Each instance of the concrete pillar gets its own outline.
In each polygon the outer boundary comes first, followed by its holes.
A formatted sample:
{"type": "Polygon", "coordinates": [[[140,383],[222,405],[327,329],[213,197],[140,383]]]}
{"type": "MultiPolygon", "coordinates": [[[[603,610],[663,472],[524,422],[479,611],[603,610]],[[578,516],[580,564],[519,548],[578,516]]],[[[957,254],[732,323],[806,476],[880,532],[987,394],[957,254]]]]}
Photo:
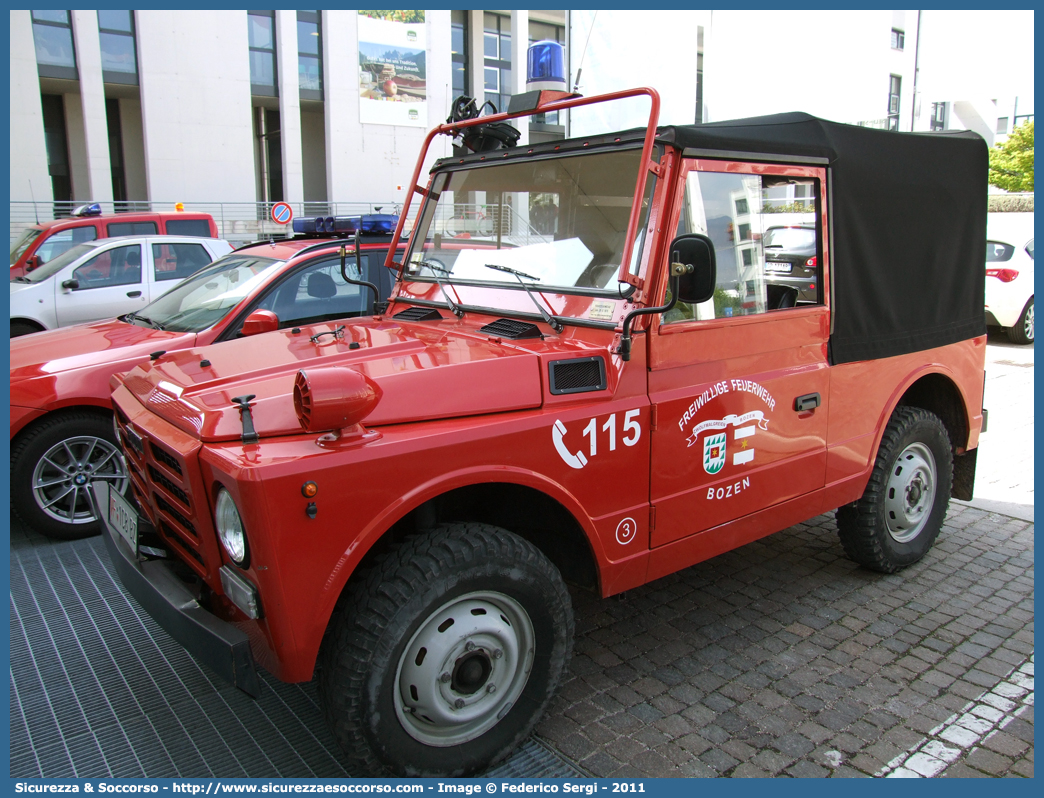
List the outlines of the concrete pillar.
{"type": "Polygon", "coordinates": [[[362,135],[359,113],[358,13],[354,10],[324,10],[322,19],[327,178],[327,196],[331,203],[352,201],[364,193],[352,184],[353,160],[362,156],[362,135]]]}
{"type": "Polygon", "coordinates": [[[30,12],[25,10],[10,10],[10,201],[35,199],[38,203],[48,203],[54,199],[49,174],[44,132],[41,97],[37,70],[35,49],[30,12]]]}
{"type": "Polygon", "coordinates": [[[477,105],[481,106],[484,100],[484,12],[480,10],[468,10],[468,36],[467,49],[470,71],[468,92],[470,96],[476,100],[477,105]]]}
{"type": "MultiPolygon", "coordinates": [[[[86,202],[94,199],[90,188],[91,182],[84,126],[83,104],[80,94],[67,93],[62,95],[66,130],[68,165],[71,184],[72,198],[73,202],[86,202]]],[[[103,208],[104,212],[109,213],[111,208],[103,208]]]]}
{"type": "Polygon", "coordinates": [[[276,11],[275,15],[276,50],[279,63],[278,73],[280,118],[280,131],[283,177],[283,200],[298,204],[304,200],[303,164],[299,83],[297,28],[297,11],[276,11]]]}
{"type": "MultiPolygon", "coordinates": [[[[528,56],[528,10],[511,10],[511,53],[512,75],[510,93],[514,95],[525,92],[526,88],[528,56]]],[[[521,136],[518,142],[518,146],[523,146],[528,144],[529,117],[518,120],[514,120],[513,124],[521,131],[521,136]]]]}
{"type": "MultiPolygon", "coordinates": [[[[91,11],[71,11],[73,34],[76,51],[83,119],[83,130],[86,147],[88,183],[86,198],[97,202],[112,202],[113,198],[109,147],[97,12],[91,11]]],[[[74,193],[81,194],[81,187],[74,185],[74,193]]]]}

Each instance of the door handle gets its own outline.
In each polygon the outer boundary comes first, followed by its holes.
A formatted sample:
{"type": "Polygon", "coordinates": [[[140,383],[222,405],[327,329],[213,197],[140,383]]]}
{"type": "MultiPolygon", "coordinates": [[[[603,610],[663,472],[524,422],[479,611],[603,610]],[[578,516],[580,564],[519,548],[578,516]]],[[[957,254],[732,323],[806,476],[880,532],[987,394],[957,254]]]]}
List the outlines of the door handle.
{"type": "Polygon", "coordinates": [[[136,298],[141,296],[142,295],[142,291],[138,290],[139,291],[133,291],[127,292],[127,296],[131,298],[136,298]]]}
{"type": "Polygon", "coordinates": [[[802,412],[812,410],[819,406],[821,402],[821,395],[817,392],[800,396],[795,399],[794,406],[795,411],[802,412]]]}

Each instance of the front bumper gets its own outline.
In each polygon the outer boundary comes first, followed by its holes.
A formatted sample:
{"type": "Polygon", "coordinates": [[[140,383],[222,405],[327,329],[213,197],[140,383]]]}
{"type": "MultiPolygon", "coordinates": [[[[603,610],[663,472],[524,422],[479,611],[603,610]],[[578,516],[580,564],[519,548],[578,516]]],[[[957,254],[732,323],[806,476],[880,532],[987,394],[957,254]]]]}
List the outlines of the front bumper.
{"type": "MultiPolygon", "coordinates": [[[[254,698],[260,697],[260,681],[246,633],[213,615],[200,604],[163,560],[139,560],[128,544],[110,524],[107,512],[99,512],[106,548],[124,587],[165,631],[195,657],[232,684],[254,698]]],[[[108,484],[93,482],[96,506],[103,509],[108,507],[108,484]]],[[[139,529],[152,530],[149,521],[139,513],[138,518],[139,529]]]]}

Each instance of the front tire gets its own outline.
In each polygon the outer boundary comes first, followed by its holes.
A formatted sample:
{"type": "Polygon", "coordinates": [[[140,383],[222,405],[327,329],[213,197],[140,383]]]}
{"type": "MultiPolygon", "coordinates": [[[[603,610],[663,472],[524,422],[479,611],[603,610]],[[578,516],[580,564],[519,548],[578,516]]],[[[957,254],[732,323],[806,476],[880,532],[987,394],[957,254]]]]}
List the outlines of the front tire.
{"type": "Polygon", "coordinates": [[[857,501],[838,509],[836,519],[840,540],[848,556],[865,567],[884,573],[893,573],[918,561],[928,552],[941,529],[947,510],[952,485],[953,455],[947,430],[938,417],[923,408],[900,406],[894,411],[882,438],[873,470],[863,496],[857,501]]]}
{"type": "Polygon", "coordinates": [[[1011,327],[1007,331],[1010,342],[1020,345],[1034,344],[1034,298],[1031,297],[1024,308],[1015,326],[1011,327]]]}
{"type": "Polygon", "coordinates": [[[12,338],[42,331],[43,328],[30,322],[20,321],[10,321],[10,337],[12,338]]]}
{"type": "Polygon", "coordinates": [[[352,588],[331,622],[320,656],[319,692],[329,725],[357,775],[462,776],[482,770],[507,757],[532,731],[557,686],[572,648],[573,618],[569,595],[557,569],[531,544],[506,530],[483,524],[453,524],[407,539],[352,588]]]}
{"type": "Polygon", "coordinates": [[[26,430],[12,443],[11,464],[11,503],[18,516],[33,529],[49,537],[60,540],[72,540],[98,534],[100,526],[87,495],[91,481],[105,479],[111,487],[124,494],[128,485],[127,469],[116,442],[111,417],[88,411],[72,411],[48,417],[26,430]]]}

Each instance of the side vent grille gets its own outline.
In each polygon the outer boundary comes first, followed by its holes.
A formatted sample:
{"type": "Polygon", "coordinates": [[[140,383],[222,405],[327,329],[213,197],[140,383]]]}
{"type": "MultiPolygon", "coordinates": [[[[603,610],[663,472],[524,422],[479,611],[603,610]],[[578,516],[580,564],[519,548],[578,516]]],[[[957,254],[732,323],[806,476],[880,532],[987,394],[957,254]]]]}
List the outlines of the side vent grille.
{"type": "Polygon", "coordinates": [[[539,329],[535,324],[505,318],[501,318],[480,328],[480,332],[485,333],[491,336],[513,339],[524,339],[542,337],[539,329]]]}
{"type": "Polygon", "coordinates": [[[402,321],[439,321],[444,318],[436,309],[416,306],[405,309],[398,313],[394,314],[393,318],[402,321]]]}
{"type": "Polygon", "coordinates": [[[550,393],[557,395],[604,390],[607,386],[606,379],[605,363],[603,358],[599,356],[595,357],[553,361],[549,365],[549,375],[550,393]]]}

